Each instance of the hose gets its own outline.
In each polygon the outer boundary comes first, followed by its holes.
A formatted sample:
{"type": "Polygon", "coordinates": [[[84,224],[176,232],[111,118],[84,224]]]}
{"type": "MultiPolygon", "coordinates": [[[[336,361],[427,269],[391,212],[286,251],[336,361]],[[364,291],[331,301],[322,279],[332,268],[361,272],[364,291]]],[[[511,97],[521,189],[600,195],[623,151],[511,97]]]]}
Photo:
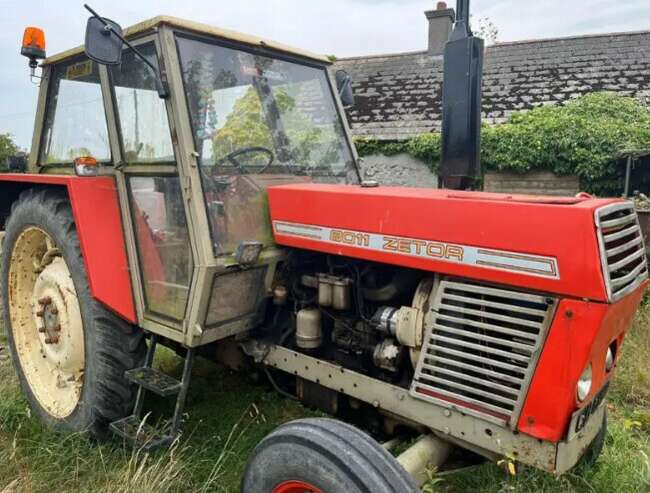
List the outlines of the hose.
{"type": "Polygon", "coordinates": [[[285,397],[291,400],[299,401],[298,397],[289,393],[278,386],[267,367],[263,367],[263,370],[272,386],[276,392],[285,397]]]}

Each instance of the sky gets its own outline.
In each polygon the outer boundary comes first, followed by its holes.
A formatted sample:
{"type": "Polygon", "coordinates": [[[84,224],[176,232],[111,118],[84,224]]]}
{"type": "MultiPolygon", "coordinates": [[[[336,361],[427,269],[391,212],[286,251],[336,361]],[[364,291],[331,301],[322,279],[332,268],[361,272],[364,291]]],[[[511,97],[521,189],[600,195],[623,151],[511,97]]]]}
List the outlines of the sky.
{"type": "MultiPolygon", "coordinates": [[[[86,0],[102,15],[118,22],[124,27],[157,15],[168,14],[264,37],[319,53],[335,55],[339,57],[424,50],[427,43],[427,22],[422,12],[435,8],[435,0],[135,0],[86,0]]],[[[0,133],[10,133],[21,147],[28,149],[30,145],[38,88],[29,81],[27,60],[19,54],[23,30],[28,24],[45,29],[48,55],[82,44],[87,16],[81,0],[0,0],[0,133]]],[[[471,0],[471,12],[475,18],[488,17],[499,30],[499,41],[506,41],[622,31],[650,30],[650,0],[471,0]]],[[[455,7],[455,0],[448,0],[449,7],[455,7]]]]}

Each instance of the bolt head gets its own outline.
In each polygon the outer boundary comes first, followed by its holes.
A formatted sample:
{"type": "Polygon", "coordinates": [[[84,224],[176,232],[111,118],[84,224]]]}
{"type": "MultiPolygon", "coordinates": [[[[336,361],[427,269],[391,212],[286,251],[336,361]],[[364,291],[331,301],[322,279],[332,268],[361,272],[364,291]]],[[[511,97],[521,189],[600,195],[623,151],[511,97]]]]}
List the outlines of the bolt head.
{"type": "Polygon", "coordinates": [[[46,331],[45,327],[39,327],[38,329],[39,333],[45,333],[46,331]]]}
{"type": "Polygon", "coordinates": [[[47,305],[51,304],[52,301],[50,297],[44,297],[38,300],[39,304],[46,306],[47,305]]]}

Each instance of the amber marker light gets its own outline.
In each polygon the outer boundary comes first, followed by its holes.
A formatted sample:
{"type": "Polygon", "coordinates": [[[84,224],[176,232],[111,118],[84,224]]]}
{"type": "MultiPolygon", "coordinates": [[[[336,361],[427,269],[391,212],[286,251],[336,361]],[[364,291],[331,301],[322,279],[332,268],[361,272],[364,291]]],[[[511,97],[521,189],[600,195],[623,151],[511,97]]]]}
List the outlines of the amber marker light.
{"type": "Polygon", "coordinates": [[[98,173],[98,168],[99,166],[97,161],[94,157],[88,156],[82,156],[74,159],[74,164],[75,172],[77,176],[96,176],[98,173]]]}

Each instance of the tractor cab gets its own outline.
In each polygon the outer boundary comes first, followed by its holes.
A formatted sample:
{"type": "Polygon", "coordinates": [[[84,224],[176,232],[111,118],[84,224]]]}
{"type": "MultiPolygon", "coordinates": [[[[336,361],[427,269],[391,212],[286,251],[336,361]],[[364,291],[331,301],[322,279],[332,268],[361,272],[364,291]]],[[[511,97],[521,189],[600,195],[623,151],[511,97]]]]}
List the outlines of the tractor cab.
{"type": "Polygon", "coordinates": [[[245,330],[253,324],[281,253],[274,247],[266,190],[271,185],[310,181],[343,183],[358,182],[356,157],[327,58],[254,37],[169,17],[158,17],[122,31],[114,22],[90,17],[85,46],[45,59],[30,171],[41,173],[115,176],[122,210],[139,322],[179,343],[194,345],[217,340],[245,330]],[[108,22],[125,44],[106,34],[108,22]]]}

